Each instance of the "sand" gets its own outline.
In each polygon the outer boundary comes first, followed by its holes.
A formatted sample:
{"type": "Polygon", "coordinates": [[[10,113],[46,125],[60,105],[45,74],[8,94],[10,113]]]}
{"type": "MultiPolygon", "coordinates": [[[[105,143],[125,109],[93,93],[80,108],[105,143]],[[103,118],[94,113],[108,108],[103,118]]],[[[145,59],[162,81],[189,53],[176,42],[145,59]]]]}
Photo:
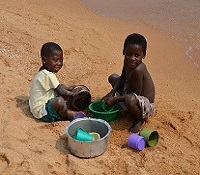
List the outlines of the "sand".
{"type": "Polygon", "coordinates": [[[130,23],[99,16],[80,6],[78,2],[73,0],[62,0],[56,1],[42,0],[25,0],[21,1],[13,0],[1,0],[0,5],[1,11],[0,30],[0,85],[1,96],[0,123],[0,174],[5,175],[23,174],[44,175],[50,174],[61,175],[85,175],[89,174],[94,175],[104,174],[108,175],[141,174],[147,175],[164,174],[189,174],[196,175],[200,173],[200,138],[199,134],[200,84],[200,75],[198,71],[187,57],[183,48],[179,43],[169,36],[162,34],[151,26],[130,23]],[[67,148],[67,140],[65,129],[69,122],[43,123],[33,118],[28,107],[29,89],[33,77],[41,65],[40,54],[40,48],[45,42],[52,41],[57,43],[63,48],[65,57],[64,66],[57,75],[61,83],[68,85],[79,84],[85,84],[91,91],[93,100],[100,98],[111,89],[107,81],[108,75],[114,72],[120,74],[123,62],[122,49],[124,40],[127,35],[134,32],[142,33],[148,39],[148,46],[147,55],[144,61],[152,75],[156,88],[156,96],[155,101],[156,111],[143,127],[159,131],[160,136],[158,144],[154,147],[147,147],[142,151],[137,151],[127,146],[127,139],[131,133],[127,131],[131,125],[131,118],[124,116],[110,123],[112,131],[109,137],[107,150],[100,156],[88,159],[81,159],[72,155],[67,148]]]}

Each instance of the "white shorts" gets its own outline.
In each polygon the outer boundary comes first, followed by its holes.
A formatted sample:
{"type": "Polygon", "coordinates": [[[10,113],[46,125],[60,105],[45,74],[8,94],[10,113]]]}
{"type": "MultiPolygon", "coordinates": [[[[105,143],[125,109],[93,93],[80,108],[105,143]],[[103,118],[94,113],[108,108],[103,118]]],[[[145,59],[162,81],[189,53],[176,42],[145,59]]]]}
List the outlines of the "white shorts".
{"type": "Polygon", "coordinates": [[[155,107],[154,103],[150,103],[148,99],[149,98],[147,98],[143,96],[141,96],[134,94],[136,98],[138,101],[138,105],[140,109],[142,114],[142,118],[145,120],[146,119],[150,116],[151,116],[155,109],[155,107]]]}

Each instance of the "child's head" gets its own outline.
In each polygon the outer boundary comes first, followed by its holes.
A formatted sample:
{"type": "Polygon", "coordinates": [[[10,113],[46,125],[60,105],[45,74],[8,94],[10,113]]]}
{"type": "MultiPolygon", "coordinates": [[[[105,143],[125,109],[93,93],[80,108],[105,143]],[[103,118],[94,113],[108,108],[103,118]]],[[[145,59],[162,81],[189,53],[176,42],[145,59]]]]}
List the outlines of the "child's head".
{"type": "Polygon", "coordinates": [[[134,34],[130,34],[129,37],[128,35],[124,43],[123,54],[124,56],[125,54],[125,50],[128,45],[135,44],[139,45],[143,48],[142,49],[144,56],[146,56],[147,42],[145,38],[143,38],[145,37],[139,34],[135,33],[134,34]]]}
{"type": "Polygon", "coordinates": [[[52,72],[57,72],[62,68],[63,64],[63,52],[61,47],[57,44],[53,42],[48,42],[44,44],[41,49],[41,56],[43,64],[44,67],[48,70],[52,72]]]}

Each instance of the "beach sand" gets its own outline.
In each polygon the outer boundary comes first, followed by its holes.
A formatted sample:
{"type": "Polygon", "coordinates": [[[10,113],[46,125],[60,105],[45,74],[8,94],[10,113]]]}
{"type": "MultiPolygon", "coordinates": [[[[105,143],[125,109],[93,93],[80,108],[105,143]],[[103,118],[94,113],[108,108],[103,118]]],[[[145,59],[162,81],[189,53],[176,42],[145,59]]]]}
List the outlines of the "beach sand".
{"type": "Polygon", "coordinates": [[[185,174],[199,175],[200,171],[200,138],[199,134],[200,84],[200,75],[198,69],[194,69],[193,65],[186,55],[183,47],[171,37],[163,34],[156,30],[152,26],[148,26],[121,21],[99,16],[84,8],[76,0],[62,0],[56,1],[42,0],[25,0],[21,1],[13,0],[0,0],[1,11],[0,30],[0,85],[1,97],[0,120],[0,174],[5,175],[25,174],[42,175],[52,174],[57,175],[98,175],[103,174],[107,175],[142,174],[146,175],[185,174]],[[69,122],[43,123],[33,118],[30,112],[28,104],[29,90],[32,78],[41,65],[40,54],[40,48],[45,42],[52,41],[57,43],[63,48],[65,57],[64,66],[57,75],[60,82],[67,85],[84,84],[91,90],[93,100],[98,99],[108,92],[111,88],[107,82],[107,76],[114,72],[120,74],[123,62],[122,49],[124,40],[127,35],[135,32],[140,33],[146,37],[148,41],[147,55],[144,61],[152,75],[156,88],[156,96],[155,100],[156,110],[143,127],[158,131],[160,136],[158,144],[154,147],[147,147],[140,152],[127,147],[127,139],[131,133],[127,131],[131,125],[131,118],[124,116],[110,123],[112,131],[109,137],[107,150],[100,156],[88,159],[81,159],[72,155],[67,148],[67,140],[65,129],[69,122]]]}

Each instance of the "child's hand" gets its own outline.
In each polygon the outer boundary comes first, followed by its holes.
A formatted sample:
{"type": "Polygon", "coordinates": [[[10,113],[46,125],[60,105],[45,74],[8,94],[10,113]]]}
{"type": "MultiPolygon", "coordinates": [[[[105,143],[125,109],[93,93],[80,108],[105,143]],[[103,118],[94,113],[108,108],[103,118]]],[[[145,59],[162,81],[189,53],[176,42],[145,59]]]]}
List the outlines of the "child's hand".
{"type": "Polygon", "coordinates": [[[102,103],[107,101],[108,99],[108,97],[104,96],[104,98],[103,96],[101,100],[100,100],[102,103]]]}
{"type": "Polygon", "coordinates": [[[113,95],[110,91],[108,94],[103,97],[102,96],[101,102],[107,102],[107,101],[109,97],[113,97],[113,95]]]}
{"type": "Polygon", "coordinates": [[[113,106],[116,102],[115,101],[115,97],[111,96],[110,97],[109,96],[105,102],[106,103],[110,106],[113,106]]]}
{"type": "Polygon", "coordinates": [[[76,96],[81,92],[82,88],[80,87],[76,87],[70,92],[72,92],[72,96],[75,97],[76,96]]]}
{"type": "Polygon", "coordinates": [[[76,93],[81,91],[83,89],[81,87],[77,86],[78,87],[74,87],[72,91],[76,93]]]}
{"type": "Polygon", "coordinates": [[[71,91],[77,86],[74,85],[72,86],[66,87],[65,89],[69,91],[71,91]]]}

